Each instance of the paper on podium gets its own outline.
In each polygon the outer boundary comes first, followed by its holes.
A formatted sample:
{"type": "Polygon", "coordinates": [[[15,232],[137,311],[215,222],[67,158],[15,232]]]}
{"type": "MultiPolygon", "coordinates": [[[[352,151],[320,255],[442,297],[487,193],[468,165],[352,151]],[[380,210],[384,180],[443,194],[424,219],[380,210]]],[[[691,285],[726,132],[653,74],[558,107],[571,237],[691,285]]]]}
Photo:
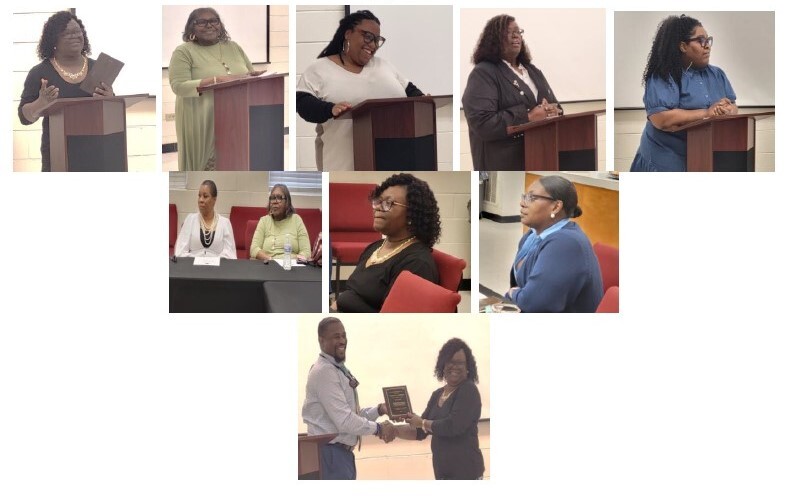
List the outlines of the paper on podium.
{"type": "Polygon", "coordinates": [[[194,257],[194,265],[218,266],[220,266],[220,257],[194,257]]]}
{"type": "Polygon", "coordinates": [[[124,65],[124,63],[101,52],[89,73],[80,86],[82,90],[92,95],[95,88],[99,87],[100,83],[104,83],[110,87],[117,77],[124,65]]]}

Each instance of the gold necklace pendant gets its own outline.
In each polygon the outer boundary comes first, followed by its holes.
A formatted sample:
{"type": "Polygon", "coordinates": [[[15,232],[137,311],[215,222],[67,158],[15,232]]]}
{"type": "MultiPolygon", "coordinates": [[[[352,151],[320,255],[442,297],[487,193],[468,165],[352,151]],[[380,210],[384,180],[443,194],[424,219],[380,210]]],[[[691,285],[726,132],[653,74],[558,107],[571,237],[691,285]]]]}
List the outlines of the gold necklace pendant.
{"type": "Polygon", "coordinates": [[[413,236],[407,239],[397,247],[385,255],[380,257],[378,254],[384,247],[388,240],[386,239],[378,249],[373,252],[369,260],[370,265],[383,262],[391,257],[410,243],[416,238],[413,236]]]}
{"type": "Polygon", "coordinates": [[[83,63],[82,67],[80,71],[76,73],[72,73],[67,71],[62,67],[60,65],[54,57],[50,59],[55,67],[61,75],[71,80],[76,80],[84,75],[87,68],[87,58],[83,55],[83,63]]]}

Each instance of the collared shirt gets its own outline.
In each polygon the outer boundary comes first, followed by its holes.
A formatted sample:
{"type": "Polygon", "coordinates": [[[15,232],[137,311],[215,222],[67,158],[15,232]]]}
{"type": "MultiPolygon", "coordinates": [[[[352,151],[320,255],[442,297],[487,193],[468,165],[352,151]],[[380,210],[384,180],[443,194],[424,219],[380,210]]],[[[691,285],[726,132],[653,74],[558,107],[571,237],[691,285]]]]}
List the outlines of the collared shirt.
{"type": "Polygon", "coordinates": [[[335,358],[322,352],[308,374],[305,399],[302,409],[303,420],[308,425],[308,435],[314,435],[334,433],[340,434],[332,442],[354,446],[357,442],[357,436],[375,434],[377,429],[375,420],[379,417],[378,407],[364,408],[357,412],[354,390],[342,370],[335,366],[335,358]]]}
{"type": "Polygon", "coordinates": [[[531,78],[529,73],[523,65],[519,65],[519,73],[512,64],[507,61],[502,59],[503,62],[511,69],[514,74],[518,74],[524,83],[531,89],[533,93],[532,98],[537,99],[539,94],[538,90],[535,84],[531,78]]]}

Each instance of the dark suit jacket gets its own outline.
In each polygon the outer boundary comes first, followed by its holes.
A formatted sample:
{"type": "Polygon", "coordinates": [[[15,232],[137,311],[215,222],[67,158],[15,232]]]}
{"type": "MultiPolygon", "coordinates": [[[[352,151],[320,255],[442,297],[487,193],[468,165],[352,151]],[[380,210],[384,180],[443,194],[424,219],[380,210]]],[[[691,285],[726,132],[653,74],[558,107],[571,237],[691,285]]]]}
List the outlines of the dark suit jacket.
{"type": "Polygon", "coordinates": [[[504,62],[495,63],[483,61],[476,65],[469,76],[462,102],[469,128],[470,146],[475,170],[524,170],[523,147],[523,135],[508,136],[506,130],[507,126],[520,125],[528,122],[528,112],[545,99],[550,103],[558,102],[542,72],[533,65],[525,66],[531,78],[537,87],[539,94],[533,95],[532,91],[515,72],[510,69],[504,62]]]}

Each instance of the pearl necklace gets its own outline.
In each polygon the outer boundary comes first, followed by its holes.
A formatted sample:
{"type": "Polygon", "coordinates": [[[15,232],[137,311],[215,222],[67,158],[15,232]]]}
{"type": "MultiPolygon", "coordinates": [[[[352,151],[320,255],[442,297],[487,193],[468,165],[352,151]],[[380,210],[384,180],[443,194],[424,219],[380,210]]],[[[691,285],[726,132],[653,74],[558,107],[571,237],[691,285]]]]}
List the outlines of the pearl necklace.
{"type": "Polygon", "coordinates": [[[205,223],[204,217],[200,214],[200,219],[202,231],[203,240],[205,245],[210,245],[213,239],[214,232],[217,226],[218,220],[218,214],[214,213],[214,217],[212,222],[210,226],[205,223]]]}
{"type": "Polygon", "coordinates": [[[411,236],[398,246],[387,254],[381,257],[377,255],[384,247],[388,240],[386,238],[378,249],[373,252],[369,260],[370,264],[380,263],[386,260],[402,249],[411,242],[415,240],[415,236],[411,236]]]}
{"type": "Polygon", "coordinates": [[[83,55],[83,65],[80,71],[76,73],[71,73],[62,68],[56,61],[55,56],[50,59],[54,66],[58,71],[61,75],[73,81],[78,79],[84,75],[87,68],[87,58],[83,55]]]}

